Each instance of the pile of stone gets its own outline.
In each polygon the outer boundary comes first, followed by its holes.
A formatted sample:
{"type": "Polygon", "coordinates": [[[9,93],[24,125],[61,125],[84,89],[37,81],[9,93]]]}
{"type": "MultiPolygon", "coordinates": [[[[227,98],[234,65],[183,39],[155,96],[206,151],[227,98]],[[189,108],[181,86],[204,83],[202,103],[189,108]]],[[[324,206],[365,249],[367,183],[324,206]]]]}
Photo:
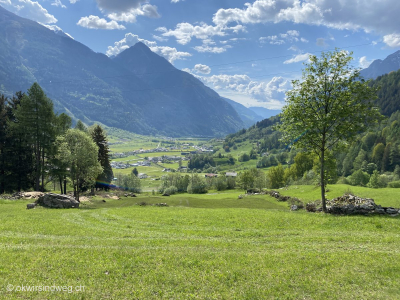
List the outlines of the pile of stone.
{"type": "Polygon", "coordinates": [[[11,195],[3,195],[2,198],[5,199],[10,200],[14,200],[27,199],[25,200],[34,199],[38,199],[38,198],[43,196],[45,194],[41,192],[18,192],[11,195]]]}
{"type": "Polygon", "coordinates": [[[326,202],[327,212],[332,214],[353,215],[363,215],[378,214],[385,215],[396,216],[400,213],[399,209],[396,209],[392,207],[383,207],[375,203],[373,199],[365,198],[358,197],[350,194],[346,194],[342,196],[326,202]]]}
{"type": "MultiPolygon", "coordinates": [[[[79,208],[79,204],[80,204],[75,198],[67,195],[63,195],[51,193],[49,193],[44,195],[38,199],[32,204],[38,205],[49,208],[79,208]]],[[[34,208],[31,204],[30,206],[28,203],[27,208],[34,208]]]]}
{"type": "Polygon", "coordinates": [[[154,206],[161,207],[168,207],[168,204],[166,203],[156,203],[158,204],[154,204],[154,206]]]}
{"type": "MultiPolygon", "coordinates": [[[[284,202],[288,201],[292,199],[290,196],[284,196],[279,193],[279,192],[272,190],[270,191],[266,191],[267,194],[273,197],[279,201],[284,202]]],[[[295,199],[297,199],[296,197],[295,199]]]]}

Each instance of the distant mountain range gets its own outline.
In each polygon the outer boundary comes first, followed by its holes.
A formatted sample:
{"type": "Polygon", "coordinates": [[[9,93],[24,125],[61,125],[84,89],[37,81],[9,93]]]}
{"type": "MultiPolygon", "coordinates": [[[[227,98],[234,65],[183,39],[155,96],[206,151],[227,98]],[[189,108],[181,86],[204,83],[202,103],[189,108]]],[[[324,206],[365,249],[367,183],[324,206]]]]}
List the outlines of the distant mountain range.
{"type": "Polygon", "coordinates": [[[222,136],[236,131],[247,126],[232,105],[189,73],[178,70],[166,60],[154,53],[145,44],[139,43],[111,59],[104,54],[96,53],[84,45],[70,38],[64,34],[56,33],[37,23],[15,15],[0,7],[0,93],[10,96],[17,91],[26,91],[34,82],[38,82],[53,101],[58,112],[68,112],[75,120],[80,119],[84,122],[90,124],[96,121],[108,126],[122,129],[141,134],[161,134],[175,136],[222,136]]]}
{"type": "Polygon", "coordinates": [[[375,79],[379,76],[390,73],[390,72],[399,70],[400,68],[400,50],[399,50],[385,58],[384,60],[378,59],[373,61],[368,68],[361,70],[360,75],[366,79],[375,79]]]}

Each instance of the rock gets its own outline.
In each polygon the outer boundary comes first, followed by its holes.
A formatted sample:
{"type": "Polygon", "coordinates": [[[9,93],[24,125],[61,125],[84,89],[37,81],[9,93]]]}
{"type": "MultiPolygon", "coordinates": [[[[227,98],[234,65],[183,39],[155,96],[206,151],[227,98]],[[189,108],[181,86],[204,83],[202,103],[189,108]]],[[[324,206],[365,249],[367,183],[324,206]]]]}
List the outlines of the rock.
{"type": "Polygon", "coordinates": [[[45,195],[43,194],[45,193],[39,192],[25,192],[21,194],[23,195],[22,196],[26,199],[37,199],[45,195]]]}
{"type": "Polygon", "coordinates": [[[79,208],[79,204],[80,204],[74,197],[70,196],[51,193],[47,194],[46,194],[38,199],[35,203],[44,207],[51,208],[79,208]]]}
{"type": "Polygon", "coordinates": [[[161,196],[171,196],[169,194],[165,193],[161,196]]]}
{"type": "Polygon", "coordinates": [[[36,203],[31,203],[27,204],[27,209],[34,209],[36,207],[36,203]]]}
{"type": "Polygon", "coordinates": [[[398,210],[390,207],[386,209],[386,213],[389,214],[397,214],[398,212],[398,210]]]}
{"type": "Polygon", "coordinates": [[[296,205],[291,205],[290,209],[292,210],[290,211],[297,211],[298,210],[298,206],[296,205]]]}

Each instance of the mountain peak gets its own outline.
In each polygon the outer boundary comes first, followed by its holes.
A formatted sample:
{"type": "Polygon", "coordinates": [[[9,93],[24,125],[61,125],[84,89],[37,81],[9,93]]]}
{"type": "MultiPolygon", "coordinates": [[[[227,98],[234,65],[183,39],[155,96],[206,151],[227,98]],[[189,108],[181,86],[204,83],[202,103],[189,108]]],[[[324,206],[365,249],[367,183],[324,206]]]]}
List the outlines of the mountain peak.
{"type": "Polygon", "coordinates": [[[141,42],[139,42],[134,45],[120,53],[112,59],[119,63],[125,67],[128,66],[135,66],[135,70],[130,70],[138,74],[142,73],[162,71],[170,71],[175,70],[175,67],[163,57],[160,56],[152,51],[148,46],[141,42]]]}

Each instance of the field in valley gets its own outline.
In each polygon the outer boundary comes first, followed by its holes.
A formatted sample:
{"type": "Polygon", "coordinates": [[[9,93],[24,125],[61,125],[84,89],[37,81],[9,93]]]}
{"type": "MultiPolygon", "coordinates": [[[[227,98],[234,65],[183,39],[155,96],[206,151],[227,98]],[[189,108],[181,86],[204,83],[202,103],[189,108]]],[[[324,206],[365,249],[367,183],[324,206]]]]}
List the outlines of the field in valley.
{"type": "MultiPolygon", "coordinates": [[[[350,299],[398,299],[400,295],[400,225],[398,217],[331,216],[319,213],[291,212],[286,204],[261,194],[237,199],[241,191],[228,192],[213,192],[203,195],[182,194],[166,197],[143,194],[135,198],[123,197],[119,200],[93,198],[79,209],[51,210],[39,207],[33,210],[25,210],[26,204],[33,201],[16,201],[0,200],[0,245],[1,249],[0,272],[0,299],[350,299]],[[83,286],[84,290],[68,292],[31,292],[14,290],[21,286],[83,286]],[[170,207],[143,206],[135,205],[142,202],[152,204],[166,202],[170,207]]],[[[379,204],[400,207],[400,202],[395,189],[376,189],[375,200],[379,204]]],[[[318,189],[311,186],[295,186],[280,193],[307,199],[318,199],[318,189]]],[[[349,186],[328,186],[331,196],[347,191],[349,186]]],[[[375,191],[371,189],[349,187],[355,193],[361,195],[375,191]]]]}

